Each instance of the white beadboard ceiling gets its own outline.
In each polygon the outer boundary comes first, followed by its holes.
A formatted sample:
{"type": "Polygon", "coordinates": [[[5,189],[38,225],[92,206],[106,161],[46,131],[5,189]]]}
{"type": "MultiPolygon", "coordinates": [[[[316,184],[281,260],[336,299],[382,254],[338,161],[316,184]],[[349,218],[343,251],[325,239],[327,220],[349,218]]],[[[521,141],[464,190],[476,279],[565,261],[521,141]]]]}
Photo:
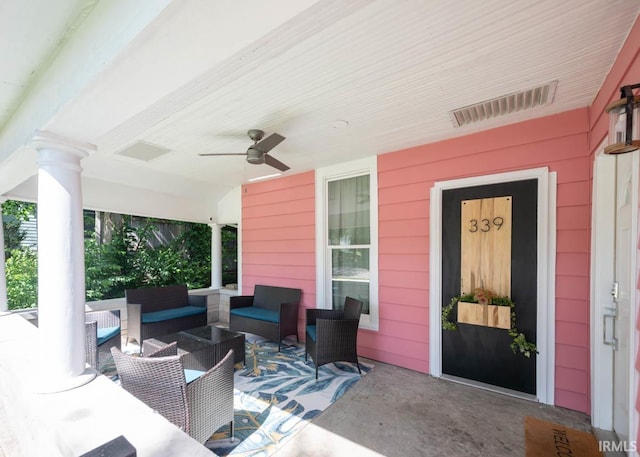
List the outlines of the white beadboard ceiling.
{"type": "Polygon", "coordinates": [[[270,153],[291,167],[289,175],[344,161],[410,147],[590,105],[640,11],[638,0],[540,0],[536,2],[452,0],[297,0],[214,2],[207,0],[165,0],[166,6],[151,12],[137,9],[130,22],[144,15],[137,32],[102,58],[103,45],[86,54],[74,51],[80,42],[96,42],[96,23],[108,27],[115,17],[116,7],[89,1],[31,0],[27,2],[0,1],[0,26],[13,25],[0,32],[0,57],[15,64],[0,82],[0,193],[28,198],[34,186],[26,184],[37,168],[28,144],[29,133],[41,128],[97,147],[97,152],[83,160],[84,175],[92,182],[214,202],[227,190],[275,170],[265,165],[249,165],[242,156],[200,157],[199,153],[243,153],[252,144],[245,131],[255,128],[279,133],[288,138],[270,153]],[[450,111],[556,81],[557,85],[552,103],[455,128],[450,111]],[[62,79],[71,66],[94,69],[63,98],[56,99],[55,77],[62,79]],[[120,152],[137,144],[156,146],[170,151],[150,160],[138,160],[120,152]],[[348,120],[348,128],[333,128],[335,120],[348,120]],[[40,34],[32,31],[45,25],[40,34]]]}

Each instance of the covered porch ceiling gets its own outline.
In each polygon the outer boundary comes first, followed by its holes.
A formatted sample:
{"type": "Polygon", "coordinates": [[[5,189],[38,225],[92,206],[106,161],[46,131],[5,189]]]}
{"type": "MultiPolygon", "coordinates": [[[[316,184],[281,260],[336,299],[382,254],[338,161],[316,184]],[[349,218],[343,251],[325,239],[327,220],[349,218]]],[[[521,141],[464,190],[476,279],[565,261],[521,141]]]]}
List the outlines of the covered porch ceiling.
{"type": "Polygon", "coordinates": [[[77,142],[94,144],[98,150],[82,161],[84,206],[88,208],[200,222],[238,222],[240,184],[278,171],[266,165],[251,165],[242,156],[200,157],[201,153],[244,153],[252,143],[246,130],[259,129],[287,137],[270,154],[290,167],[284,176],[350,160],[441,140],[590,105],[640,11],[637,0],[589,1],[582,0],[521,2],[506,0],[473,1],[297,0],[214,2],[206,0],[105,1],[93,0],[34,0],[0,3],[0,54],[4,66],[0,83],[0,196],[35,201],[37,197],[37,156],[29,142],[37,130],[45,130],[77,142]],[[548,104],[456,127],[450,111],[551,83],[556,87],[548,104]]]}

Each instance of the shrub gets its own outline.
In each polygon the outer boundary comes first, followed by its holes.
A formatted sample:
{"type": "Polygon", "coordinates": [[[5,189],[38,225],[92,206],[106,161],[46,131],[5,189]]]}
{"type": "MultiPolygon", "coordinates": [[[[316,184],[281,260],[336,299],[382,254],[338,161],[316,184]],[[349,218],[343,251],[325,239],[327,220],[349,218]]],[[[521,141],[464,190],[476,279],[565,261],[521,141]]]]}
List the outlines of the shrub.
{"type": "Polygon", "coordinates": [[[6,269],[7,291],[8,306],[10,310],[32,308],[36,307],[37,301],[37,256],[35,252],[28,248],[11,250],[11,256],[7,260],[5,265],[6,269]]]}

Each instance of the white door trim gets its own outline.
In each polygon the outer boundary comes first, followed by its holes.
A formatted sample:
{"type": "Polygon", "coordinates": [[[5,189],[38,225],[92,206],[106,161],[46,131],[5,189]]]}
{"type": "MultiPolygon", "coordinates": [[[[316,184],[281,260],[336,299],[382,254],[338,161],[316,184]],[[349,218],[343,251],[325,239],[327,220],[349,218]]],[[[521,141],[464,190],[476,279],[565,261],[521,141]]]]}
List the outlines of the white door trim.
{"type": "Polygon", "coordinates": [[[442,194],[444,190],[534,179],[538,179],[538,222],[537,271],[538,281],[537,294],[538,298],[537,309],[537,339],[536,343],[539,353],[536,359],[536,397],[541,403],[554,404],[555,350],[555,277],[556,243],[556,200],[557,178],[555,172],[549,172],[547,167],[533,169],[445,181],[435,183],[430,193],[430,344],[429,364],[430,374],[437,377],[442,377],[442,334],[441,327],[442,281],[442,225],[441,221],[442,203],[442,194]]]}
{"type": "Polygon", "coordinates": [[[616,210],[615,205],[615,184],[616,166],[614,157],[598,154],[594,163],[591,252],[590,322],[592,347],[591,352],[591,402],[592,406],[591,417],[593,427],[612,431],[613,389],[613,353],[610,347],[602,344],[604,328],[601,308],[611,300],[611,287],[614,280],[614,223],[616,210]]]}
{"type": "MultiPolygon", "coordinates": [[[[591,420],[593,426],[605,430],[613,430],[613,353],[611,347],[603,344],[603,313],[612,300],[610,292],[614,277],[614,240],[616,205],[615,200],[616,166],[614,157],[605,155],[603,151],[606,142],[599,146],[594,165],[592,221],[591,292],[590,298],[591,348],[591,420]]],[[[634,357],[637,344],[637,333],[635,327],[637,317],[636,304],[636,288],[631,287],[629,300],[630,304],[629,335],[629,347],[633,348],[629,354],[629,430],[633,438],[638,425],[638,414],[635,410],[635,404],[637,380],[634,357]]],[[[638,216],[640,169],[640,160],[635,153],[633,157],[631,194],[632,220],[631,234],[638,234],[638,216]]],[[[630,284],[637,284],[635,277],[637,273],[637,253],[631,256],[630,284]]]]}

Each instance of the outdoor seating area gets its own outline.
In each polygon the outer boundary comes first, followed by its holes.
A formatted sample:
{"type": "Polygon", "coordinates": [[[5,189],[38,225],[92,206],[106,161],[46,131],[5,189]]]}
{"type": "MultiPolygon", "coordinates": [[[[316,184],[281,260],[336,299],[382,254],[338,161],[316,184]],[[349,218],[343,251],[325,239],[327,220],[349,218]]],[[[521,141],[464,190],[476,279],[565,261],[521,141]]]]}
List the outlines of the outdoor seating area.
{"type": "MultiPolygon", "coordinates": [[[[304,316],[305,341],[300,343],[294,333],[283,339],[279,333],[268,333],[273,339],[248,332],[232,331],[228,323],[217,322],[145,338],[141,346],[133,344],[121,327],[120,312],[116,310],[86,311],[87,364],[103,375],[87,385],[95,390],[97,384],[142,403],[149,411],[165,420],[211,455],[277,455],[289,456],[308,455],[308,446],[330,443],[331,455],[399,456],[457,454],[507,456],[523,454],[528,445],[525,441],[525,425],[537,421],[563,425],[591,437],[589,419],[586,415],[495,392],[483,392],[450,380],[425,379],[422,374],[359,357],[357,351],[360,319],[364,303],[346,295],[342,309],[306,308],[304,316]],[[480,425],[489,410],[496,425],[512,434],[508,439],[496,434],[496,444],[485,440],[493,432],[480,425]],[[356,423],[363,414],[380,427],[335,427],[339,423],[356,423]],[[426,412],[427,416],[408,414],[414,407],[426,412]],[[412,430],[409,439],[396,440],[393,435],[406,437],[406,430],[412,430]],[[473,412],[460,410],[460,398],[473,412]],[[448,414],[443,423],[439,415],[445,409],[448,414]],[[518,417],[510,424],[509,415],[518,417]],[[371,404],[372,397],[381,401],[371,404]]],[[[246,310],[254,303],[269,303],[279,310],[294,303],[296,311],[301,297],[300,290],[260,285],[255,288],[256,295],[229,301],[246,310]]],[[[109,446],[109,437],[130,453],[132,449],[145,456],[145,445],[126,429],[116,424],[117,436],[106,436],[100,444],[93,440],[93,453],[109,446]]],[[[78,448],[89,451],[85,443],[78,448]]],[[[103,415],[97,410],[95,420],[103,415]]]]}
{"type": "MultiPolygon", "coordinates": [[[[418,372],[364,359],[358,363],[321,364],[317,381],[315,375],[317,367],[313,360],[305,361],[308,348],[292,339],[286,339],[279,350],[277,342],[246,334],[246,361],[234,365],[231,351],[208,373],[185,373],[188,353],[178,350],[178,343],[166,344],[156,339],[146,339],[142,357],[136,345],[125,346],[128,355],[113,347],[114,365],[91,383],[65,394],[38,396],[37,401],[59,397],[71,410],[76,402],[68,400],[79,396],[78,405],[87,409],[85,397],[97,395],[104,400],[93,403],[97,410],[86,419],[61,422],[60,432],[69,440],[67,429],[72,424],[81,431],[86,420],[99,432],[92,440],[92,449],[122,434],[137,450],[139,455],[168,455],[190,449],[189,455],[271,455],[275,451],[284,456],[308,455],[308,449],[323,449],[331,455],[396,456],[489,455],[498,457],[524,454],[524,417],[531,416],[553,421],[583,430],[591,429],[587,415],[423,375],[418,372]],[[163,441],[162,434],[174,437],[165,454],[148,453],[149,447],[137,432],[140,421],[154,425],[153,448],[163,441]],[[205,454],[178,439],[179,427],[193,437],[205,454]],[[207,404],[211,407],[198,410],[217,413],[217,417],[209,417],[199,425],[194,408],[207,404]],[[218,378],[203,390],[215,392],[211,398],[202,398],[204,380],[198,381],[202,376],[218,378]],[[134,393],[122,399],[128,406],[121,406],[119,391],[134,393]],[[368,427],[360,427],[358,418],[368,416],[368,427]],[[134,396],[143,399],[134,407],[128,403],[134,396]],[[171,424],[178,425],[170,435],[165,428],[171,424]],[[223,403],[214,408],[209,402],[217,399],[223,403]],[[169,416],[162,426],[156,421],[169,416]],[[189,383],[194,374],[201,376],[189,383]],[[189,429],[183,424],[192,420],[189,429]],[[176,394],[183,387],[183,395],[176,394]]],[[[0,318],[0,326],[6,323],[28,333],[37,330],[17,315],[0,318]],[[4,318],[15,318],[10,324],[4,318]]],[[[5,369],[10,340],[20,335],[5,333],[0,368],[5,369]]],[[[79,437],[69,448],[89,450],[79,437]]],[[[50,423],[53,419],[49,412],[40,419],[50,423]]],[[[0,435],[0,450],[5,443],[0,435]]],[[[2,395],[16,390],[16,385],[2,395]]]]}
{"type": "MultiPolygon", "coordinates": [[[[210,325],[145,339],[141,353],[136,344],[129,344],[122,350],[112,346],[113,365],[103,368],[103,374],[218,455],[266,452],[282,448],[298,431],[346,392],[360,377],[374,369],[370,362],[339,363],[320,369],[320,383],[318,379],[319,366],[306,359],[306,347],[292,338],[277,343],[256,335],[231,332],[223,322],[210,325]],[[286,432],[281,427],[287,423],[286,432]]],[[[351,299],[347,311],[356,325],[362,302],[351,299]]],[[[344,317],[345,312],[340,310],[335,317],[344,317]]]]}
{"type": "Polygon", "coordinates": [[[227,455],[252,446],[256,449],[279,448],[309,421],[343,394],[359,376],[370,371],[373,366],[369,363],[360,364],[357,355],[358,325],[363,303],[347,296],[343,310],[307,310],[305,326],[307,341],[306,346],[299,342],[297,328],[301,289],[256,284],[253,296],[235,296],[230,298],[233,331],[228,324],[186,326],[201,323],[198,316],[195,321],[181,320],[202,314],[189,311],[201,306],[188,297],[185,285],[126,290],[126,298],[131,334],[122,334],[118,309],[86,312],[87,363],[92,367],[197,441],[220,455],[227,455]],[[286,422],[290,424],[289,431],[275,440],[272,429],[286,422]],[[237,439],[234,431],[237,423],[241,424],[237,439]],[[281,412],[280,405],[288,401],[289,405],[281,412]],[[321,367],[335,361],[329,369],[321,367]],[[123,336],[127,344],[120,344],[123,336]],[[332,399],[327,404],[323,397],[332,399]]]}

